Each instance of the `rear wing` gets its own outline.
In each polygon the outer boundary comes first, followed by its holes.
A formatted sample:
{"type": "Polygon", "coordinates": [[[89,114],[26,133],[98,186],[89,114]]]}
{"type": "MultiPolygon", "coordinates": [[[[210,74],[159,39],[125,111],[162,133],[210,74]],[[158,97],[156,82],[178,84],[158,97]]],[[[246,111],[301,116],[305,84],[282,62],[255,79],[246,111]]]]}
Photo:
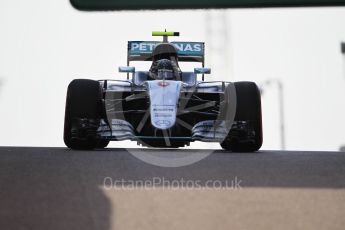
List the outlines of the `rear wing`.
{"type": "MultiPolygon", "coordinates": [[[[179,61],[190,62],[201,62],[204,66],[204,42],[170,42],[175,46],[177,50],[178,58],[179,61]]],[[[155,41],[128,41],[127,63],[129,64],[130,61],[152,61],[152,54],[155,46],[163,42],[155,41]]]]}

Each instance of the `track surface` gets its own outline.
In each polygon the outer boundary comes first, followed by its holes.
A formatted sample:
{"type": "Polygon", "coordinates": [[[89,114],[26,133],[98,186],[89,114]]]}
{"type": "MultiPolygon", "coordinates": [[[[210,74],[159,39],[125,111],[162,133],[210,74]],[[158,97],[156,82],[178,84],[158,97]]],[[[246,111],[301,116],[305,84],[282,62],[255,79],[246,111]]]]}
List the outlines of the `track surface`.
{"type": "MultiPolygon", "coordinates": [[[[81,229],[85,230],[94,229],[100,230],[121,229],[333,229],[345,229],[345,152],[296,152],[263,151],[256,153],[233,153],[217,151],[205,159],[192,165],[176,168],[164,168],[147,164],[139,160],[123,149],[109,149],[94,151],[74,151],[63,148],[0,147],[0,229],[81,229]],[[135,181],[151,181],[158,178],[171,182],[175,180],[196,181],[203,186],[209,180],[222,182],[237,180],[237,186],[228,188],[223,187],[209,188],[202,186],[198,188],[168,188],[163,185],[151,188],[141,187],[112,188],[103,186],[106,177],[112,180],[135,181]]],[[[146,149],[154,154],[162,154],[168,156],[174,150],[154,150],[146,149]]],[[[192,154],[196,150],[178,150],[192,154]]]]}

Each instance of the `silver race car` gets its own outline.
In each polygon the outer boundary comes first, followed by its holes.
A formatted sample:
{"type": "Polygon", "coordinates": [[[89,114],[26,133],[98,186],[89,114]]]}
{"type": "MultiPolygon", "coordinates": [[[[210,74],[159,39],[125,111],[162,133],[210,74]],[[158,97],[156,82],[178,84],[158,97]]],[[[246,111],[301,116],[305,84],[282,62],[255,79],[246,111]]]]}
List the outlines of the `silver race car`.
{"type": "Polygon", "coordinates": [[[152,36],[162,36],[164,41],[129,41],[127,49],[127,66],[119,68],[119,72],[127,73],[127,80],[100,80],[76,79],[69,84],[67,93],[64,130],[64,141],[67,147],[74,149],[90,149],[106,147],[110,141],[131,140],[148,147],[172,148],[184,147],[195,141],[218,142],[223,149],[242,152],[247,151],[256,151],[262,146],[262,125],[260,93],[256,84],[252,82],[244,82],[204,81],[204,75],[212,73],[210,69],[204,67],[204,42],[168,42],[168,36],[179,36],[179,32],[153,32],[152,36]],[[152,62],[149,71],[136,71],[135,67],[129,65],[134,61],[141,61],[152,62]],[[192,62],[199,63],[199,67],[195,68],[193,72],[182,71],[178,64],[182,62],[192,62]]]}

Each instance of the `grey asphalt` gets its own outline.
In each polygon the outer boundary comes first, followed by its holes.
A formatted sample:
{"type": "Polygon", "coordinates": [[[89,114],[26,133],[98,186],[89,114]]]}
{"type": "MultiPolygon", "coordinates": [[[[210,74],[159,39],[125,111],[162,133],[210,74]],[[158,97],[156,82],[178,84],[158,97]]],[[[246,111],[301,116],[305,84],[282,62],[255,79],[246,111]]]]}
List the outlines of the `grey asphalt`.
{"type": "MultiPolygon", "coordinates": [[[[168,168],[151,165],[143,162],[130,154],[127,150],[110,148],[105,150],[85,151],[73,151],[66,148],[0,147],[0,229],[97,229],[101,230],[116,229],[244,229],[344,229],[345,201],[345,152],[263,151],[252,153],[234,153],[222,151],[216,151],[206,158],[192,165],[175,168],[168,168]],[[155,178],[162,178],[170,182],[174,180],[197,181],[203,186],[208,181],[221,181],[221,186],[214,188],[166,188],[162,185],[151,188],[141,187],[112,188],[104,185],[105,177],[111,180],[134,181],[151,181],[155,178]],[[240,181],[239,188],[225,188],[225,181],[240,181]]],[[[146,149],[146,151],[163,155],[179,152],[194,154],[196,150],[158,150],[146,149]]]]}

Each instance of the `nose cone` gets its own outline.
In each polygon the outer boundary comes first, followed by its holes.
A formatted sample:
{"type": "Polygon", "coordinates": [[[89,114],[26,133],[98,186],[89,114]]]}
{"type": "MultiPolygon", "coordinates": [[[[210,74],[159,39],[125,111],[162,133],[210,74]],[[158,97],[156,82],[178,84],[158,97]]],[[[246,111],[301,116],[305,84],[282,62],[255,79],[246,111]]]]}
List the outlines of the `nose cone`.
{"type": "Polygon", "coordinates": [[[164,129],[168,129],[174,126],[176,122],[177,106],[180,94],[181,85],[181,81],[171,81],[156,80],[147,82],[148,86],[148,91],[150,99],[150,104],[151,124],[156,128],[164,130],[164,129]]]}

